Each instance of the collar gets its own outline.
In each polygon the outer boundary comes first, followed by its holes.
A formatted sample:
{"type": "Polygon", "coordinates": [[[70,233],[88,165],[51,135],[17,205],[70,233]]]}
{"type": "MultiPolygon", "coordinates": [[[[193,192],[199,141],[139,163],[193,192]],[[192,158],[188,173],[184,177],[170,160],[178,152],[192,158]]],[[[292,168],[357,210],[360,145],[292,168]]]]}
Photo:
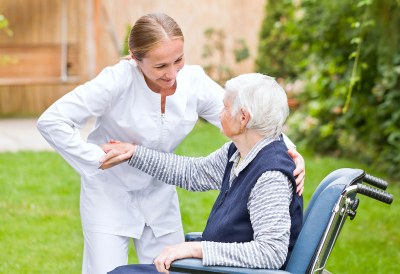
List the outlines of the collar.
{"type": "Polygon", "coordinates": [[[280,140],[279,136],[277,139],[264,137],[256,144],[246,156],[240,163],[237,167],[237,165],[240,158],[240,153],[238,149],[232,156],[229,161],[229,162],[233,162],[233,167],[237,168],[233,168],[233,172],[237,177],[241,171],[246,168],[248,164],[252,162],[259,152],[262,149],[266,146],[274,141],[280,140]]]}

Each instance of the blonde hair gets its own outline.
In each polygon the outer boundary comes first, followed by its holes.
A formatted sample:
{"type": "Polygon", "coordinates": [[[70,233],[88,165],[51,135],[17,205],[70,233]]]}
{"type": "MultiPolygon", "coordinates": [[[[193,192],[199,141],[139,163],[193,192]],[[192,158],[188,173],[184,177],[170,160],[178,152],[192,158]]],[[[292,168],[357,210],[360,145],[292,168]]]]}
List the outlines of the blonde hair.
{"type": "MultiPolygon", "coordinates": [[[[180,39],[184,42],[184,36],[179,26],[174,19],[163,13],[155,12],[140,17],[135,23],[130,32],[128,40],[128,46],[136,60],[141,61],[145,57],[148,52],[166,40],[180,39]]],[[[124,60],[128,60],[132,59],[130,55],[121,58],[124,60]]]]}

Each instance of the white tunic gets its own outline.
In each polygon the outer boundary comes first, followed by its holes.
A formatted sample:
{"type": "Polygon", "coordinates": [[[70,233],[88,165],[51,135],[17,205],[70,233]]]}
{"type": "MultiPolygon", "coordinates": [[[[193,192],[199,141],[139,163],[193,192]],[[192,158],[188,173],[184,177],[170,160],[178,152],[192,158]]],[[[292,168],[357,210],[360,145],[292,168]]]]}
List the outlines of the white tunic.
{"type": "Polygon", "coordinates": [[[100,170],[99,158],[105,154],[99,146],[113,139],[136,144],[152,149],[164,152],[174,152],[180,143],[192,130],[199,116],[220,127],[219,113],[223,106],[222,102],[224,90],[206,75],[200,66],[186,66],[178,72],[176,93],[166,97],[165,114],[161,114],[161,96],[149,89],[140,70],[136,66],[136,62],[123,60],[114,66],[104,69],[95,79],[80,86],[57,101],[40,117],[37,126],[42,135],[52,146],[82,177],[80,206],[83,229],[88,231],[106,233],[136,238],[140,238],[145,224],[151,227],[156,237],[177,231],[182,227],[178,199],[175,186],[168,185],[135,168],[122,164],[107,170],[100,170]],[[97,117],[95,127],[91,132],[86,143],[80,138],[78,128],[83,128],[90,117],[97,117]]]}

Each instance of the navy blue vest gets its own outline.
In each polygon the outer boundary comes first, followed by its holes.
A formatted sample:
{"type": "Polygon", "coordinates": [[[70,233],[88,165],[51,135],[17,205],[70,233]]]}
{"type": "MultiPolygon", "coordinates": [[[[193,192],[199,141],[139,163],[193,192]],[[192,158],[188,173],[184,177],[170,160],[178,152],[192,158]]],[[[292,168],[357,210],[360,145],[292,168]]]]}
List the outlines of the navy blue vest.
{"type": "Polygon", "coordinates": [[[253,187],[261,175],[267,171],[279,171],[283,173],[291,180],[293,187],[293,197],[290,206],[291,225],[290,234],[289,251],[285,263],[281,269],[285,269],[286,265],[303,224],[303,196],[299,197],[296,192],[297,187],[293,175],[295,164],[287,152],[287,147],[283,141],[274,141],[260,150],[257,155],[239,175],[232,183],[229,189],[229,180],[233,162],[228,162],[237,149],[232,142],[228,152],[228,161],[225,171],[222,184],[221,191],[212,209],[202,236],[201,240],[218,242],[233,243],[249,242],[255,239],[253,237],[254,232],[250,220],[250,216],[247,208],[248,198],[253,187]]]}

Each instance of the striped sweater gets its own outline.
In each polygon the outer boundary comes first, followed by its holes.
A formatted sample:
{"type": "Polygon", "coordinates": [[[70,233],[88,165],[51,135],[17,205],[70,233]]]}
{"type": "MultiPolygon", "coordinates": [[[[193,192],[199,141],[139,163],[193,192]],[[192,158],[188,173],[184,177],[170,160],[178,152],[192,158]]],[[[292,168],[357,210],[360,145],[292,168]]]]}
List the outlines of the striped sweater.
{"type": "MultiPolygon", "coordinates": [[[[258,268],[278,269],[284,264],[288,250],[291,224],[289,210],[292,197],[292,185],[289,179],[282,173],[278,171],[266,171],[257,181],[250,194],[247,205],[251,222],[254,232],[253,241],[244,243],[225,243],[202,241],[203,265],[208,266],[232,266],[258,268]]],[[[191,191],[197,191],[220,190],[225,169],[228,158],[228,150],[231,143],[230,141],[207,157],[193,158],[158,152],[137,145],[135,153],[129,161],[129,165],[149,174],[166,183],[191,191]]],[[[233,163],[230,179],[230,184],[240,173],[256,156],[259,151],[274,140],[266,137],[259,141],[239,164],[240,155],[238,150],[229,160],[233,163]]]]}

